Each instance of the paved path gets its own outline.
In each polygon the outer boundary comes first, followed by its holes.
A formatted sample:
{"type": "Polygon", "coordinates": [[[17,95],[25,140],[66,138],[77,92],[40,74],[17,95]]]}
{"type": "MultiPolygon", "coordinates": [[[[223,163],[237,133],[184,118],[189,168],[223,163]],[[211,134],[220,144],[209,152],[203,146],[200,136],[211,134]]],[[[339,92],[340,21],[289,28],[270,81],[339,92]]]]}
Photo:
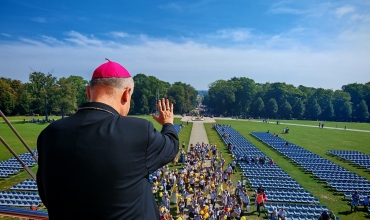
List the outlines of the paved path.
{"type": "Polygon", "coordinates": [[[192,130],[191,132],[190,139],[188,145],[193,144],[194,146],[197,142],[201,143],[204,142],[209,143],[207,135],[204,127],[204,123],[215,123],[216,121],[212,118],[207,117],[202,121],[195,120],[195,118],[190,116],[185,116],[183,117],[182,117],[181,121],[186,122],[192,122],[193,124],[192,130]]]}
{"type": "MultiPolygon", "coordinates": [[[[189,116],[185,116],[184,118],[183,116],[181,121],[186,122],[193,123],[192,129],[189,142],[188,145],[188,151],[190,148],[190,144],[192,144],[194,145],[199,142],[200,143],[204,142],[209,143],[208,137],[207,136],[206,131],[204,127],[204,122],[214,123],[216,121],[212,120],[206,120],[202,121],[192,120],[193,119],[189,116]]],[[[181,219],[188,219],[188,217],[187,213],[189,213],[189,211],[190,205],[188,204],[187,208],[186,206],[184,211],[185,215],[181,217],[183,218],[181,219]]],[[[206,160],[206,167],[210,167],[211,163],[210,164],[210,160],[206,160]]],[[[193,195],[193,193],[189,193],[188,197],[192,197],[193,195]]]]}
{"type": "Polygon", "coordinates": [[[200,143],[204,142],[209,143],[205,128],[203,122],[202,122],[196,121],[198,122],[193,122],[193,125],[190,137],[189,144],[193,144],[194,145],[199,142],[200,143]]]}

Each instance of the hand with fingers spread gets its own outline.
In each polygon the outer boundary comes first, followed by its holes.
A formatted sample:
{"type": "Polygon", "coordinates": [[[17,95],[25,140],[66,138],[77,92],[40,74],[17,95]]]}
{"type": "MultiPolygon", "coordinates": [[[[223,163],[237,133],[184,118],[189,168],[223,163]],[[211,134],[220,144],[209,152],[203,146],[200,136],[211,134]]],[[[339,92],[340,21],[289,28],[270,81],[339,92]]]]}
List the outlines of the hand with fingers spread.
{"type": "Polygon", "coordinates": [[[174,119],[173,108],[173,104],[167,99],[161,98],[163,99],[158,100],[158,103],[157,103],[159,115],[157,116],[153,114],[152,116],[159,124],[164,125],[165,123],[169,123],[173,124],[174,119]]]}

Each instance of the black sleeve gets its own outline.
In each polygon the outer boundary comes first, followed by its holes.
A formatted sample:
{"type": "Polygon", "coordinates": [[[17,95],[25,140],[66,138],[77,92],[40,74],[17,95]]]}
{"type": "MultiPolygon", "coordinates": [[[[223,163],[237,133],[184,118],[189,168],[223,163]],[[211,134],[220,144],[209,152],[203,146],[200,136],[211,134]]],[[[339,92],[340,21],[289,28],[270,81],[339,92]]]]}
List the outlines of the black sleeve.
{"type": "Polygon", "coordinates": [[[151,173],[173,160],[177,154],[179,149],[179,142],[177,133],[173,124],[167,123],[163,125],[161,132],[158,132],[154,127],[152,123],[148,123],[148,132],[149,130],[148,139],[148,145],[146,155],[146,166],[149,173],[151,173]]]}

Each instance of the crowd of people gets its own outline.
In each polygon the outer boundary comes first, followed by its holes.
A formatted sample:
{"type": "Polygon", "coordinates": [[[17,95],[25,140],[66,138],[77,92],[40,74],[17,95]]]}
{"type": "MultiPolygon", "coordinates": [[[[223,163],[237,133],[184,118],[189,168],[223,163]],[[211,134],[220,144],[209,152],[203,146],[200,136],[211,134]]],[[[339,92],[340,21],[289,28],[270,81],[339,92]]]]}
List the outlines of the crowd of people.
{"type": "Polygon", "coordinates": [[[182,163],[181,169],[172,169],[167,165],[153,173],[151,178],[152,182],[152,192],[157,202],[161,219],[166,220],[175,219],[170,212],[171,204],[174,204],[176,208],[176,219],[183,219],[188,217],[193,220],[206,219],[212,220],[221,219],[229,219],[233,218],[240,219],[245,219],[244,213],[250,209],[250,199],[248,191],[245,188],[245,182],[238,181],[234,184],[230,177],[236,172],[236,160],[233,160],[230,164],[226,164],[226,161],[222,153],[218,150],[216,145],[205,143],[196,143],[196,145],[190,144],[187,154],[184,148],[180,149],[177,163],[182,163]]]}
{"type": "MultiPolygon", "coordinates": [[[[45,123],[51,123],[55,121],[55,119],[47,119],[49,120],[41,119],[42,120],[33,118],[29,120],[28,119],[28,123],[38,123],[36,124],[45,123]]],[[[23,122],[24,124],[26,121],[26,119],[24,119],[23,122]]]]}

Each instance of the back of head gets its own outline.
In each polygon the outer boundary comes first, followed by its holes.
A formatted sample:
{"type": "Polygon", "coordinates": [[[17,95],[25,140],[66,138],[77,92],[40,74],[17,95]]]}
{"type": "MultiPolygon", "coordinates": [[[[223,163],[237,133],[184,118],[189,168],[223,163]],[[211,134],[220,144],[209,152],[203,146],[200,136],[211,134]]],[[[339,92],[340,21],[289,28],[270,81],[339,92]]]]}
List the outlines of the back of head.
{"type": "Polygon", "coordinates": [[[96,68],[92,76],[92,78],[90,82],[90,87],[92,88],[98,85],[100,86],[109,87],[113,89],[117,89],[121,90],[127,88],[131,88],[131,90],[130,94],[132,94],[134,89],[134,82],[129,72],[121,65],[119,63],[113,62],[108,59],[105,59],[109,61],[105,63],[96,68]]]}

